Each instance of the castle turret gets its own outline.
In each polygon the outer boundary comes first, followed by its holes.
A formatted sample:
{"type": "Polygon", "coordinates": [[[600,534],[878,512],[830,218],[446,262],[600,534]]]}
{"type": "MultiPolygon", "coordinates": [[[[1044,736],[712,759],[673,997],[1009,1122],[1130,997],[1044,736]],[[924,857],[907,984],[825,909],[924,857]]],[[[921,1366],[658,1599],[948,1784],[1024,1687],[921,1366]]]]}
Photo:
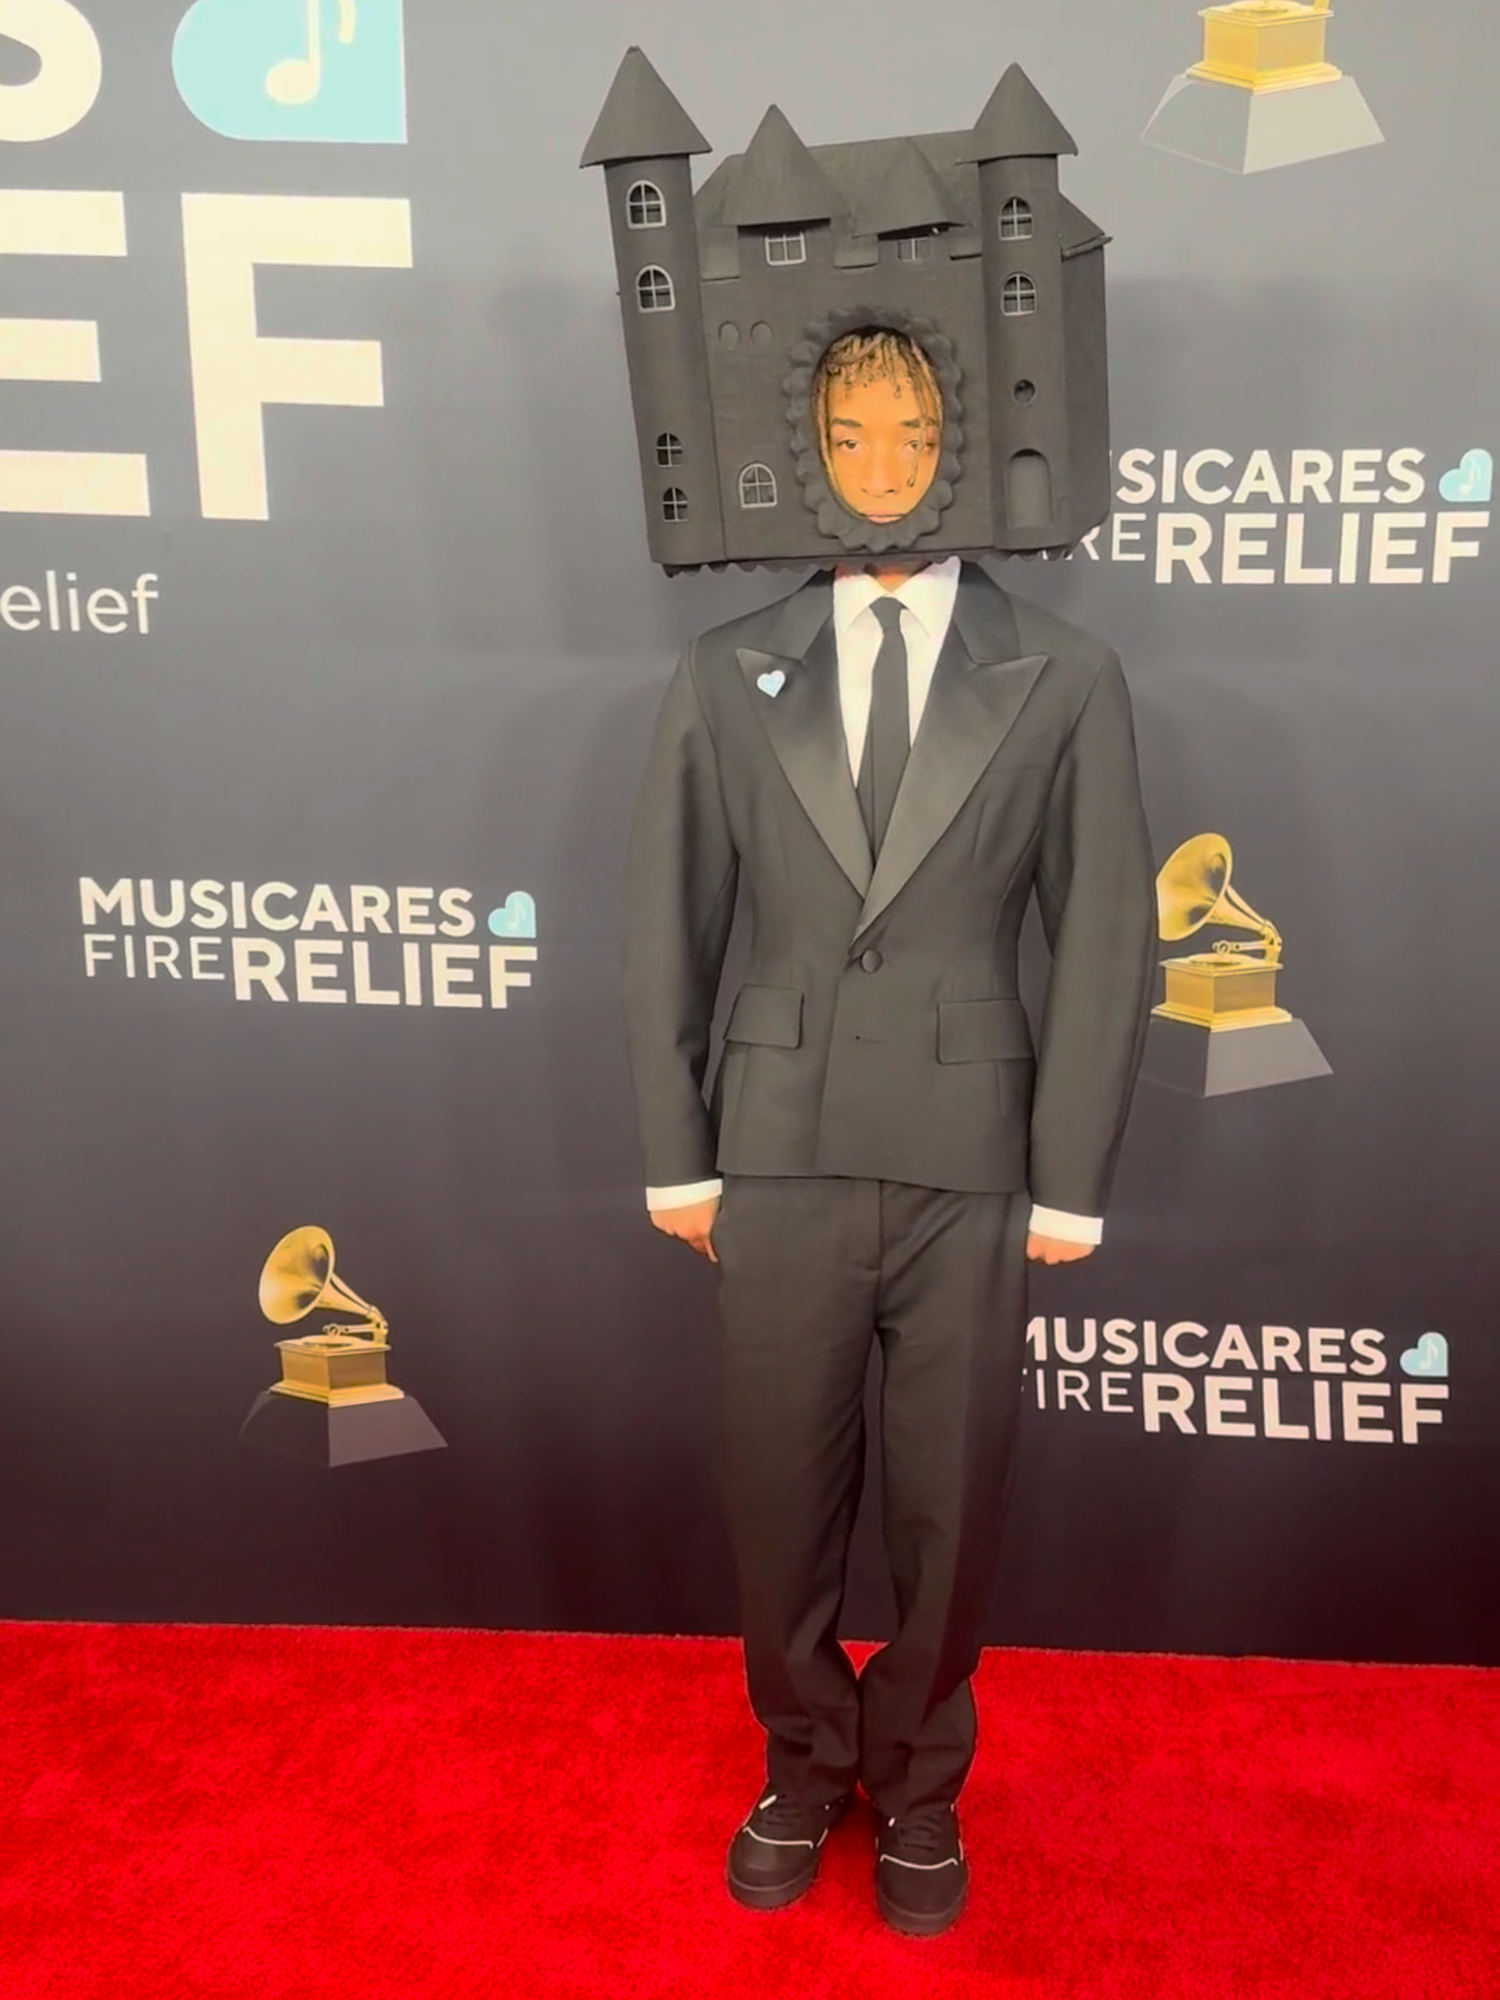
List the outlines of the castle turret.
{"type": "Polygon", "coordinates": [[[1065,302],[1059,155],[1077,153],[1076,144],[1018,65],[1013,64],[1000,81],[975,126],[964,157],[978,164],[982,219],[988,365],[993,448],[993,500],[997,547],[1021,550],[1067,547],[1076,539],[1069,443],[1068,329],[1065,302]]]}
{"type": "Polygon", "coordinates": [[[724,560],[725,548],[704,337],[698,246],[690,158],[711,148],[640,49],[632,46],[620,66],[579,165],[604,167],[652,558],[666,567],[724,560]]]}

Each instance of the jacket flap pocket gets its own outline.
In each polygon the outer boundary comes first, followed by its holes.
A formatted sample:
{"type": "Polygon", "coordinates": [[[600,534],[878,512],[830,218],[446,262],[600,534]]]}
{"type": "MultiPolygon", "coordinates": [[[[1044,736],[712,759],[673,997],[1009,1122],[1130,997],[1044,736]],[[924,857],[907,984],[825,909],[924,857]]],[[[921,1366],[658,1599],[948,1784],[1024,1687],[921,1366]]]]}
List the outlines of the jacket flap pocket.
{"type": "Polygon", "coordinates": [[[734,1003],[725,1035],[726,1041],[794,1049],[800,1045],[803,996],[799,990],[747,984],[740,991],[734,1003]]]}
{"type": "Polygon", "coordinates": [[[994,999],[990,1000],[940,1002],[938,1009],[938,1059],[945,1064],[1015,1058],[1028,1059],[1033,1055],[1028,1019],[1019,1000],[994,999]]]}

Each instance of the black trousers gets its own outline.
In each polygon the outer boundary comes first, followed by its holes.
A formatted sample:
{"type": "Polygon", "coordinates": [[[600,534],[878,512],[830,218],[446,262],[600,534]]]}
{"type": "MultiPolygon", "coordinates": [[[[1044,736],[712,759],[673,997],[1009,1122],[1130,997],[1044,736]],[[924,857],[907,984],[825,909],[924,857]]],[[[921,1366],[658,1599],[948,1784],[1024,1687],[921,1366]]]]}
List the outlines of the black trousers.
{"type": "Polygon", "coordinates": [[[975,1716],[971,1687],[998,1549],[1020,1400],[1025,1325],[1027,1197],[965,1194],[876,1181],[729,1177],[715,1231],[725,1335],[724,1490],[739,1579],[749,1697],[766,1733],[769,1784],[817,1804],[863,1783],[878,1812],[891,1816],[956,1798],[974,1756],[975,1716]],[[872,1345],[882,1351],[883,1534],[898,1607],[898,1634],[856,1676],[837,1638],[849,1546],[863,1478],[865,1384],[872,1345]]]}

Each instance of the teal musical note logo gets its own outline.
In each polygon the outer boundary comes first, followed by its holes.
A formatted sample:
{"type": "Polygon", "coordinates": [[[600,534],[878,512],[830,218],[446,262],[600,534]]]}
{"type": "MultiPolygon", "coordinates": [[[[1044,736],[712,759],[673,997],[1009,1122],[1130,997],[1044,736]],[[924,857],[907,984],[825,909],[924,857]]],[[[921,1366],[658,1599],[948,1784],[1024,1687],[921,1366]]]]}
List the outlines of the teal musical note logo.
{"type": "Polygon", "coordinates": [[[1438,486],[1443,500],[1459,504],[1488,505],[1492,497],[1494,477],[1494,458],[1488,450],[1477,448],[1465,451],[1458,465],[1443,475],[1438,486]]]}
{"type": "Polygon", "coordinates": [[[172,54],[173,75],[185,105],[202,124],[225,137],[257,141],[309,141],[348,144],[403,144],[406,140],[404,32],[402,0],[195,0],[178,27],[172,54]]]}
{"type": "Polygon", "coordinates": [[[1443,1379],[1449,1375],[1449,1351],[1447,1339],[1440,1333],[1428,1332],[1423,1334],[1417,1345],[1401,1354],[1400,1363],[1403,1373],[1412,1378],[1443,1379]]]}
{"type": "Polygon", "coordinates": [[[504,904],[490,912],[487,921],[489,930],[495,937],[517,940],[532,940],[537,936],[537,914],[535,900],[528,892],[514,891],[509,894],[504,904]]]}

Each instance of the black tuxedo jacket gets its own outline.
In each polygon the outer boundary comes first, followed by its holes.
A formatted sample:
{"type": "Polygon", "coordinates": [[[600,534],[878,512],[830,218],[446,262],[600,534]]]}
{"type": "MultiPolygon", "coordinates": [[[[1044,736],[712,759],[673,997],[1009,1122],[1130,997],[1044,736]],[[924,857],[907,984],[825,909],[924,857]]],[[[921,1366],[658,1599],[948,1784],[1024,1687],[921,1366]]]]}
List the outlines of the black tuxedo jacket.
{"type": "Polygon", "coordinates": [[[1011,599],[978,567],[967,565],[882,851],[873,860],[851,779],[838,693],[831,579],[824,573],[785,600],[705,633],[690,646],[663,701],[633,827],[627,870],[624,998],[648,1185],[678,1185],[715,1175],[854,1176],[975,1192],[1030,1191],[1037,1203],[1081,1215],[1102,1213],[1141,1051],[1157,952],[1153,868],[1140,796],[1128,698],[1116,655],[1046,611],[1011,599]],[[732,1006],[712,1105],[702,1095],[715,1003],[737,892],[746,900],[751,936],[749,970],[732,1006]],[[1053,956],[1048,995],[1036,1047],[1017,990],[1018,933],[1034,890],[1053,956]]]}

